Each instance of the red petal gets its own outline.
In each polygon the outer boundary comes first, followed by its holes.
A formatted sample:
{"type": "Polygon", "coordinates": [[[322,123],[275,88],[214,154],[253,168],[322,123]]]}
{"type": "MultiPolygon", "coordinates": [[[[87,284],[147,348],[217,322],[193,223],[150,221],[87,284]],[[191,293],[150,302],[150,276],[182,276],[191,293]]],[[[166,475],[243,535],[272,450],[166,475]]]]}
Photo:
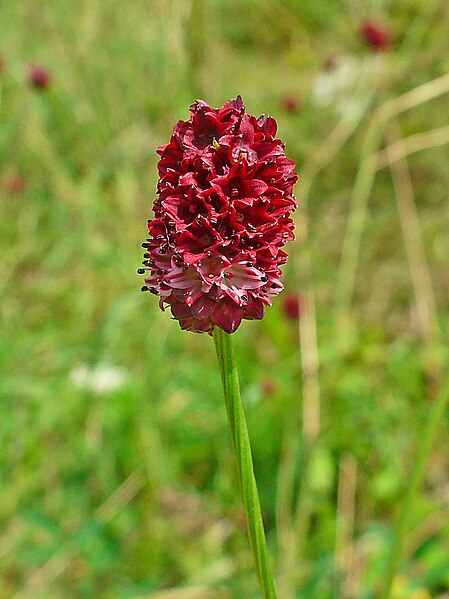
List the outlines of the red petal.
{"type": "Polygon", "coordinates": [[[243,182],[242,186],[242,190],[243,194],[247,197],[257,197],[261,195],[268,189],[268,185],[264,181],[257,179],[252,179],[243,182]]]}
{"type": "Polygon", "coordinates": [[[231,334],[237,329],[241,322],[243,315],[242,309],[234,305],[228,304],[223,302],[218,304],[216,310],[214,311],[213,318],[214,323],[228,333],[231,334]]]}

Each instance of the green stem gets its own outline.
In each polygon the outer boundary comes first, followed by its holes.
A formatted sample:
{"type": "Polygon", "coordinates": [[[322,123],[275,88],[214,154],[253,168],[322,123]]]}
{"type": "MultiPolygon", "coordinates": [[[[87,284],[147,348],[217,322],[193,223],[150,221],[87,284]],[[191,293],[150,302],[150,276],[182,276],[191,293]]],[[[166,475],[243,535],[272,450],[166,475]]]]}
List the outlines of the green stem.
{"type": "Polygon", "coordinates": [[[414,501],[422,481],[430,451],[435,441],[436,436],[438,432],[438,428],[443,417],[449,401],[449,376],[448,376],[433,407],[428,421],[423,434],[422,441],[414,467],[410,484],[407,490],[403,503],[397,525],[394,539],[387,564],[387,572],[382,593],[380,599],[389,599],[391,595],[392,584],[399,566],[405,536],[409,527],[410,517],[414,501]]]}
{"type": "Polygon", "coordinates": [[[238,375],[234,359],[231,336],[215,326],[213,335],[220,371],[233,448],[238,470],[250,544],[254,558],[259,582],[262,592],[263,599],[276,599],[277,595],[270,565],[267,549],[258,492],[255,478],[249,437],[242,403],[240,395],[238,375]]]}

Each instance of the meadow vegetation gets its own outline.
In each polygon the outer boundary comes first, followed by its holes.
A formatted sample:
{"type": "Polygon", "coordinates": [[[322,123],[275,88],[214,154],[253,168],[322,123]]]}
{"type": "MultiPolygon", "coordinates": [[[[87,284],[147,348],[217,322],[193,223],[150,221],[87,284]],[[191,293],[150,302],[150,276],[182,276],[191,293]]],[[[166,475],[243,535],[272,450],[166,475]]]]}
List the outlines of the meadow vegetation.
{"type": "MultiPolygon", "coordinates": [[[[141,293],[138,269],[156,187],[156,146],[167,142],[175,121],[187,118],[189,104],[199,96],[215,107],[240,93],[250,114],[272,113],[299,171],[296,242],[290,245],[283,292],[262,322],[244,322],[234,338],[269,546],[281,599],[372,599],[379,596],[398,513],[411,475],[425,423],[448,370],[449,278],[449,151],[449,7],[444,0],[355,1],[295,0],[103,0],[2,2],[0,17],[0,245],[1,249],[0,426],[0,599],[256,599],[260,597],[248,546],[212,338],[181,331],[150,295],[141,293]],[[386,27],[391,38],[377,48],[360,33],[367,20],[386,27]],[[49,76],[44,86],[32,83],[31,65],[41,65],[49,76]]],[[[410,512],[410,525],[393,591],[395,599],[449,598],[449,542],[448,421],[444,418],[427,465],[425,479],[410,512]]]]}

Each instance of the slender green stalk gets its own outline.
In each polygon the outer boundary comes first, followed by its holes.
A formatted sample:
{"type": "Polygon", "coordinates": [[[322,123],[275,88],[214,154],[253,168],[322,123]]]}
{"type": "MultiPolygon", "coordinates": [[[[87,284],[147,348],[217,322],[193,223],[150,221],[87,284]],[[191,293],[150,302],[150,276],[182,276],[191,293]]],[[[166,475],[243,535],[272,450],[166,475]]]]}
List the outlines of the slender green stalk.
{"type": "Polygon", "coordinates": [[[244,411],[240,395],[238,375],[234,359],[231,336],[215,326],[213,336],[217,354],[224,393],[227,413],[233,448],[238,470],[245,513],[249,540],[255,562],[263,599],[276,599],[277,595],[270,565],[267,549],[258,492],[254,473],[251,449],[244,411]]]}
{"type": "Polygon", "coordinates": [[[438,432],[438,428],[444,415],[449,402],[449,376],[448,376],[433,406],[426,426],[423,434],[422,441],[413,470],[411,481],[406,493],[399,517],[396,529],[395,536],[387,563],[387,571],[382,594],[380,595],[380,599],[389,599],[391,595],[392,582],[397,572],[399,565],[405,536],[407,532],[410,520],[413,504],[423,478],[430,451],[433,445],[438,432]]]}

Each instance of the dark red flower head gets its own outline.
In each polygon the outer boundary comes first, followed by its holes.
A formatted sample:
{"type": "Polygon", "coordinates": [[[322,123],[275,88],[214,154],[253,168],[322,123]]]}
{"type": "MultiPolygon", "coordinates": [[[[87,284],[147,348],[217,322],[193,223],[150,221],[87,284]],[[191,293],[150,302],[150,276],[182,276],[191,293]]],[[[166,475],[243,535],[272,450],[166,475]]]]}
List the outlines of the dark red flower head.
{"type": "Polygon", "coordinates": [[[296,113],[300,107],[300,103],[297,97],[293,95],[286,95],[282,97],[282,104],[284,109],[288,112],[292,113],[296,113]]]}
{"type": "Polygon", "coordinates": [[[7,191],[12,194],[19,194],[23,192],[25,187],[23,179],[17,174],[11,174],[6,181],[5,186],[7,191]]]}
{"type": "Polygon", "coordinates": [[[168,304],[174,318],[178,320],[182,329],[211,333],[215,325],[230,333],[235,331],[243,319],[261,319],[264,315],[264,305],[271,305],[271,298],[282,290],[280,265],[285,264],[287,256],[281,249],[287,241],[293,239],[293,222],[289,214],[298,207],[292,192],[297,179],[293,162],[285,156],[284,143],[275,137],[277,126],[273,117],[262,116],[258,119],[246,113],[242,100],[239,96],[215,110],[199,99],[190,108],[190,119],[177,122],[169,144],[160,147],[158,194],[153,206],[155,219],[148,221],[149,237],[143,245],[146,249],[144,265],[138,272],[146,275],[143,290],[159,295],[161,310],[168,304]]]}
{"type": "Polygon", "coordinates": [[[39,89],[43,89],[47,88],[50,83],[50,75],[47,69],[41,65],[35,64],[31,64],[28,69],[28,80],[30,85],[35,88],[39,89]]]}
{"type": "Polygon", "coordinates": [[[337,67],[339,63],[339,60],[337,56],[331,55],[326,58],[326,59],[323,64],[324,70],[327,71],[334,71],[337,67]]]}
{"type": "Polygon", "coordinates": [[[391,32],[385,24],[371,21],[365,21],[361,26],[360,32],[365,42],[375,49],[379,51],[387,49],[391,46],[392,39],[391,38],[391,32]]]}
{"type": "Polygon", "coordinates": [[[301,308],[300,301],[297,295],[291,294],[286,296],[282,304],[282,310],[285,317],[291,320],[297,320],[299,317],[301,308]]]}

